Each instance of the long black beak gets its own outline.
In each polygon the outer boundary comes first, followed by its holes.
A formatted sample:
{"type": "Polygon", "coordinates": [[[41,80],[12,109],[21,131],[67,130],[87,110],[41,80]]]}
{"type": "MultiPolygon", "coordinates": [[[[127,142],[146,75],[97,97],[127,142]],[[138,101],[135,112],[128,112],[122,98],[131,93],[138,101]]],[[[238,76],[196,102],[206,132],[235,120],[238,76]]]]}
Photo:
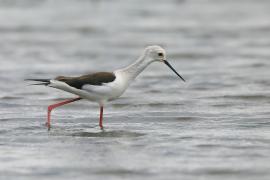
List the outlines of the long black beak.
{"type": "Polygon", "coordinates": [[[173,71],[178,75],[176,76],[179,76],[185,83],[185,79],[172,67],[167,60],[164,60],[164,63],[173,71]]]}

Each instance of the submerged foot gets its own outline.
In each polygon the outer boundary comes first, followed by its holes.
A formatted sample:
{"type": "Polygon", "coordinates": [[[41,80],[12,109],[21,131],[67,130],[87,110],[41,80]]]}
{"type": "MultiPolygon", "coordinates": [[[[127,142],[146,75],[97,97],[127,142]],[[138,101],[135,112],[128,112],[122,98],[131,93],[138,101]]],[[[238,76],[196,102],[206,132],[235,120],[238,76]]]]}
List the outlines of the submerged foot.
{"type": "Polygon", "coordinates": [[[46,121],[45,125],[48,129],[48,131],[50,131],[51,125],[47,122],[46,121]]]}

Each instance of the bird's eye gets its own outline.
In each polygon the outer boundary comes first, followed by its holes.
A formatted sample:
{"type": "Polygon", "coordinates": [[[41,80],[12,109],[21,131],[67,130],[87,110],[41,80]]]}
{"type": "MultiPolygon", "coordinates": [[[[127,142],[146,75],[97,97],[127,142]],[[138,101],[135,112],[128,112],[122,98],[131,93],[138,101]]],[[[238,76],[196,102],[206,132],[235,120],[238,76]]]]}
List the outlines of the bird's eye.
{"type": "Polygon", "coordinates": [[[163,53],[158,53],[158,57],[159,55],[160,57],[163,56],[163,53]]]}

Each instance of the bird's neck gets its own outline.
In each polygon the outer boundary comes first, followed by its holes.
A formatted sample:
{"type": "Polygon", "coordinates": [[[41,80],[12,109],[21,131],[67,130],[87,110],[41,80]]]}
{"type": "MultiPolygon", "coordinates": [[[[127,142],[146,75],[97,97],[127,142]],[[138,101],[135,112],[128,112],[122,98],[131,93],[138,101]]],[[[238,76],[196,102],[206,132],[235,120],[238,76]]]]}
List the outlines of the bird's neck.
{"type": "Polygon", "coordinates": [[[151,62],[154,62],[149,59],[147,58],[150,58],[145,55],[142,55],[140,58],[133,63],[126,67],[122,69],[121,68],[121,72],[125,74],[125,75],[128,80],[132,80],[136,78],[150,63],[151,65],[151,62]]]}

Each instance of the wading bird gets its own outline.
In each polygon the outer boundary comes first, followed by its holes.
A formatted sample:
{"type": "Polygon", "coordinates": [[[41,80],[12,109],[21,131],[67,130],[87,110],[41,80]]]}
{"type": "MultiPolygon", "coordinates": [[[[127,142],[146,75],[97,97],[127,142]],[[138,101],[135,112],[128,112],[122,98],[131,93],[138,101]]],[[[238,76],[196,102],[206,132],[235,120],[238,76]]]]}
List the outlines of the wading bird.
{"type": "Polygon", "coordinates": [[[165,50],[161,46],[147,46],[144,51],[140,57],[134,62],[128,66],[124,68],[116,70],[112,72],[100,72],[84,75],[77,77],[71,77],[59,76],[54,79],[26,79],[32,81],[39,81],[39,83],[33,85],[43,85],[51,87],[65,91],[74,94],[78,96],[77,98],[71,99],[48,106],[47,122],[46,124],[49,130],[51,126],[50,122],[51,118],[51,112],[54,108],[73,102],[84,99],[98,103],[100,107],[100,111],[99,124],[100,128],[103,129],[103,108],[106,102],[116,99],[122,95],[132,81],[150,64],[154,62],[160,62],[165,64],[184,81],[185,81],[169,63],[166,59],[166,54],[165,50]]]}

